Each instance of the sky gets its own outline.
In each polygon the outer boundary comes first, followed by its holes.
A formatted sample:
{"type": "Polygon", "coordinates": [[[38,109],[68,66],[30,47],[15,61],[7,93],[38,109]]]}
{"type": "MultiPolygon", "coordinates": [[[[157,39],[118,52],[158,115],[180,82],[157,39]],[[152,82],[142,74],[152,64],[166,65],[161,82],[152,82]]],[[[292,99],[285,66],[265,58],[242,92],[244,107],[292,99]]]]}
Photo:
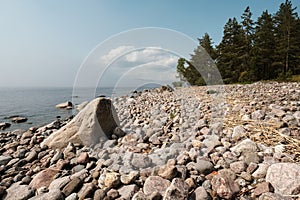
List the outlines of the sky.
{"type": "MultiPolygon", "coordinates": [[[[250,5],[254,21],[265,9],[274,14],[283,1],[275,0],[189,0],[185,1],[179,0],[93,0],[86,1],[74,0],[0,0],[0,87],[71,87],[75,84],[82,86],[89,86],[102,83],[106,86],[120,84],[133,83],[133,78],[150,82],[157,82],[165,80],[174,81],[176,78],[174,73],[178,56],[190,54],[197,45],[197,39],[203,36],[206,31],[217,45],[222,39],[223,27],[229,18],[235,17],[239,19],[245,8],[250,5]],[[154,30],[148,29],[149,34],[138,32],[142,27],[158,27],[154,30]],[[162,36],[165,34],[173,35],[169,37],[162,36]],[[189,39],[194,40],[193,44],[189,39]],[[183,47],[188,43],[187,48],[183,47]],[[138,31],[129,31],[133,29],[138,31]],[[182,50],[178,47],[182,46],[182,50]]],[[[297,11],[299,14],[300,1],[292,0],[293,5],[298,7],[297,11]]]]}

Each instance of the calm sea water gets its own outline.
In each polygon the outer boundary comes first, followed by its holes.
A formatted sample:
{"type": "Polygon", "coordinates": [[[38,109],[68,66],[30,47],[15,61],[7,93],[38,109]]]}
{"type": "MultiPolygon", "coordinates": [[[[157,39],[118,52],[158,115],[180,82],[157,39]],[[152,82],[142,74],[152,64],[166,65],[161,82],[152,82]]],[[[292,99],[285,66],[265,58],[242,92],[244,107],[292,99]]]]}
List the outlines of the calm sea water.
{"type": "Polygon", "coordinates": [[[12,124],[11,128],[4,130],[7,131],[18,129],[22,129],[25,130],[33,126],[39,126],[47,124],[55,120],[57,116],[61,116],[62,119],[72,115],[73,111],[69,110],[59,109],[55,108],[55,105],[64,102],[68,101],[72,101],[75,105],[80,103],[84,101],[89,101],[100,95],[104,95],[110,97],[122,96],[130,93],[131,90],[128,88],[121,88],[114,90],[111,88],[98,88],[95,93],[95,89],[87,88],[76,89],[70,88],[0,88],[0,122],[8,122],[12,124]],[[28,122],[19,124],[11,123],[10,119],[5,119],[3,118],[13,115],[17,115],[22,116],[28,118],[28,122]]]}

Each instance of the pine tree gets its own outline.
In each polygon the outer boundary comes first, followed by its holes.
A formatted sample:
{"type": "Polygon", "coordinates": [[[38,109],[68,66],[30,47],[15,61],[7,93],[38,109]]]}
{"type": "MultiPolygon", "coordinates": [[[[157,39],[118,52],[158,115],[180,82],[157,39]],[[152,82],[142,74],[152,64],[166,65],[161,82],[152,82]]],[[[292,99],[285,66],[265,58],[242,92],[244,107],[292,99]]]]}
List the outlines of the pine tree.
{"type": "Polygon", "coordinates": [[[200,39],[198,39],[199,43],[207,52],[213,60],[215,60],[217,56],[216,51],[213,46],[213,44],[212,40],[209,35],[208,33],[204,33],[206,34],[200,39]]]}
{"type": "Polygon", "coordinates": [[[251,57],[250,53],[252,48],[253,42],[253,37],[254,27],[253,29],[254,23],[252,19],[251,20],[252,14],[250,10],[250,7],[248,6],[244,11],[244,12],[241,17],[242,21],[241,23],[244,37],[244,39],[241,43],[240,50],[241,48],[241,54],[243,61],[242,66],[242,70],[241,68],[242,73],[239,78],[240,81],[249,81],[250,61],[251,57]]]}
{"type": "Polygon", "coordinates": [[[291,70],[296,68],[295,67],[291,65],[291,61],[296,58],[295,52],[298,51],[295,49],[300,48],[295,45],[295,42],[297,30],[293,27],[297,27],[297,19],[298,17],[296,11],[295,13],[296,8],[293,8],[291,1],[288,0],[284,1],[286,2],[281,4],[279,10],[276,14],[275,16],[276,30],[276,41],[277,45],[276,52],[276,64],[282,68],[282,74],[285,78],[290,69],[291,70]]]}
{"type": "Polygon", "coordinates": [[[273,67],[275,47],[275,43],[274,22],[272,15],[271,16],[266,9],[258,19],[256,23],[255,32],[254,37],[253,35],[254,43],[253,48],[251,52],[253,56],[251,60],[252,71],[252,77],[250,78],[254,81],[271,79],[276,78],[278,74],[278,70],[273,67]]]}
{"type": "Polygon", "coordinates": [[[244,58],[243,55],[243,50],[241,47],[244,41],[244,37],[242,28],[235,18],[232,19],[230,18],[224,27],[222,42],[218,45],[217,50],[218,54],[217,61],[217,65],[222,76],[224,83],[231,83],[238,82],[240,76],[242,72],[242,68],[244,58]]]}

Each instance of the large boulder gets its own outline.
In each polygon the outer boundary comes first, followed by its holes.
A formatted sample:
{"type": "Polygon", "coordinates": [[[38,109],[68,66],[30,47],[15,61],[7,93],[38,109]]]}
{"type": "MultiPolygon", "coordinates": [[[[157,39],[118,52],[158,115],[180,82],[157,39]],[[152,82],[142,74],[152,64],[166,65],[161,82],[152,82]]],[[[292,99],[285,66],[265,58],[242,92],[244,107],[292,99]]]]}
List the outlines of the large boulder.
{"type": "Polygon", "coordinates": [[[300,169],[300,165],[295,163],[276,163],[271,165],[268,169],[266,177],[266,181],[271,183],[271,184],[274,188],[276,193],[283,195],[299,195],[300,193],[300,173],[299,175],[300,169]]]}
{"type": "Polygon", "coordinates": [[[61,149],[67,146],[69,142],[76,144],[88,146],[94,145],[100,142],[102,142],[115,137],[120,137],[125,134],[119,127],[119,121],[114,107],[110,99],[102,98],[97,98],[92,101],[82,110],[66,125],[48,137],[41,145],[43,146],[45,145],[51,148],[56,149],[61,149]]]}

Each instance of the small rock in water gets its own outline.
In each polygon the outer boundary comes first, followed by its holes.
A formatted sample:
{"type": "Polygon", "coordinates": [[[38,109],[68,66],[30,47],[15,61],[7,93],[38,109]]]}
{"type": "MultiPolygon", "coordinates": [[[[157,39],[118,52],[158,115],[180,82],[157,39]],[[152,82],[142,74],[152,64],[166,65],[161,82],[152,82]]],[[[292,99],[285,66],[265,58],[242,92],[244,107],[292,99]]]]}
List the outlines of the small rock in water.
{"type": "Polygon", "coordinates": [[[18,123],[22,123],[27,121],[28,119],[24,117],[17,117],[10,119],[13,121],[11,122],[18,123]]]}

